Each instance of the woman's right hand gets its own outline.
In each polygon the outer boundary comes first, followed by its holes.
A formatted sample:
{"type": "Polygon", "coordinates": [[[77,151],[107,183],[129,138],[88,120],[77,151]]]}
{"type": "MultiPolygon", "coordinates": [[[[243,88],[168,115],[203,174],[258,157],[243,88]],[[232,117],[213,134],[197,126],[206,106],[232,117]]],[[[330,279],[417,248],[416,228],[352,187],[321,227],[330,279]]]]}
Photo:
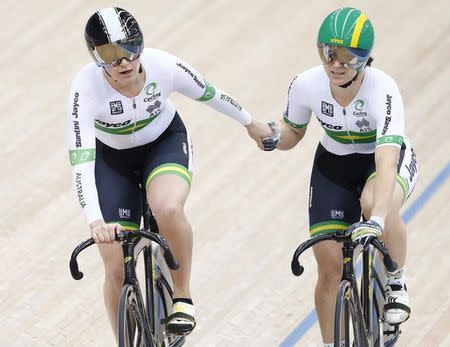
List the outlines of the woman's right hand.
{"type": "Polygon", "coordinates": [[[116,234],[123,230],[122,226],[116,223],[108,224],[101,219],[95,221],[90,224],[91,236],[96,243],[110,243],[115,242],[116,234]]]}
{"type": "Polygon", "coordinates": [[[268,124],[264,123],[254,120],[250,123],[250,124],[246,125],[247,131],[249,135],[257,144],[260,149],[264,150],[264,146],[261,139],[266,138],[272,136],[272,130],[270,126],[268,124]]]}

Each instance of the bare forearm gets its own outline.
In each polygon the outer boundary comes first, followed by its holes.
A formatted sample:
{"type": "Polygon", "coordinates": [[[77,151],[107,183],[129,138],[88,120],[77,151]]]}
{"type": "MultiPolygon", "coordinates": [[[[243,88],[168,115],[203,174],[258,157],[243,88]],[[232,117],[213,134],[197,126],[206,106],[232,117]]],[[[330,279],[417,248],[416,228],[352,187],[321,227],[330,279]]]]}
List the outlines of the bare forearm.
{"type": "Polygon", "coordinates": [[[282,150],[287,150],[291,149],[296,146],[299,141],[303,138],[306,131],[306,128],[301,129],[297,129],[295,130],[288,126],[285,122],[281,121],[278,123],[281,132],[280,141],[277,146],[277,149],[282,150]]]}

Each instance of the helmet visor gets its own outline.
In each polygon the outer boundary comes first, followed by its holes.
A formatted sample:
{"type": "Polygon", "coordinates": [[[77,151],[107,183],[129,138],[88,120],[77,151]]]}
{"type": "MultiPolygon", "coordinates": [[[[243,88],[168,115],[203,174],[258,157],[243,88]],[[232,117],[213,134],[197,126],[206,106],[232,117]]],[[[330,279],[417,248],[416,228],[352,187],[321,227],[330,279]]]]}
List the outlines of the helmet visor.
{"type": "Polygon", "coordinates": [[[350,48],[319,43],[318,46],[319,55],[321,59],[324,63],[332,63],[337,60],[341,64],[348,68],[353,69],[358,69],[362,67],[368,59],[370,52],[362,49],[350,48]]]}
{"type": "Polygon", "coordinates": [[[99,66],[115,66],[121,63],[122,59],[126,59],[132,61],[138,58],[142,52],[143,48],[143,39],[141,35],[136,35],[125,40],[121,40],[98,46],[93,47],[93,54],[99,66]]]}

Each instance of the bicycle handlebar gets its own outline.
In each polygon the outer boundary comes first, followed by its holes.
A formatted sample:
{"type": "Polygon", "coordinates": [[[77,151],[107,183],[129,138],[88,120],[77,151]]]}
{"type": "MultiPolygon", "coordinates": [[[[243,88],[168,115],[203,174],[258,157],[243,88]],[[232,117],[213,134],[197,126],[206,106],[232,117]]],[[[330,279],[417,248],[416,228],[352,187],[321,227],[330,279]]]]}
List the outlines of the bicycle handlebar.
{"type": "MultiPolygon", "coordinates": [[[[298,259],[301,254],[309,248],[316,244],[326,240],[333,240],[339,242],[351,242],[351,236],[344,233],[338,232],[339,233],[325,234],[319,235],[308,240],[300,244],[298,248],[295,250],[291,264],[291,269],[292,273],[296,276],[300,276],[304,271],[304,267],[300,264],[298,259]]],[[[377,238],[374,238],[368,242],[371,244],[383,254],[383,261],[384,265],[389,272],[395,271],[397,268],[397,264],[393,261],[388,252],[387,248],[383,242],[377,238]]]]}
{"type": "MultiPolygon", "coordinates": [[[[131,238],[139,236],[153,241],[162,247],[164,251],[163,255],[165,260],[167,264],[170,269],[175,270],[179,268],[179,263],[176,262],[170,249],[165,239],[158,234],[147,230],[136,230],[132,231],[128,230],[124,230],[116,235],[116,241],[122,242],[130,240],[131,238]]],[[[78,254],[96,242],[91,238],[90,238],[77,246],[73,251],[70,260],[69,265],[72,277],[76,280],[82,279],[84,275],[79,270],[77,259],[78,254]]]]}

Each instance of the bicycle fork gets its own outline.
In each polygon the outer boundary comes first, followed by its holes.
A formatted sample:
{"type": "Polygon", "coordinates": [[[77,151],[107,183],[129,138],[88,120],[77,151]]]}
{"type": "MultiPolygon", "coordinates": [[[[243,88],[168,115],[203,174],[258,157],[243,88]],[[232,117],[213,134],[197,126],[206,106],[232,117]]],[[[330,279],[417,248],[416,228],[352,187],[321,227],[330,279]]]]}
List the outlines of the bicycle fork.
{"type": "Polygon", "coordinates": [[[345,280],[350,282],[351,284],[354,307],[356,317],[358,326],[357,329],[360,335],[361,347],[370,347],[369,338],[365,324],[363,312],[360,297],[358,293],[358,289],[354,269],[353,259],[354,253],[354,246],[346,243],[343,243],[342,251],[343,255],[343,270],[342,274],[341,281],[345,280]]]}

